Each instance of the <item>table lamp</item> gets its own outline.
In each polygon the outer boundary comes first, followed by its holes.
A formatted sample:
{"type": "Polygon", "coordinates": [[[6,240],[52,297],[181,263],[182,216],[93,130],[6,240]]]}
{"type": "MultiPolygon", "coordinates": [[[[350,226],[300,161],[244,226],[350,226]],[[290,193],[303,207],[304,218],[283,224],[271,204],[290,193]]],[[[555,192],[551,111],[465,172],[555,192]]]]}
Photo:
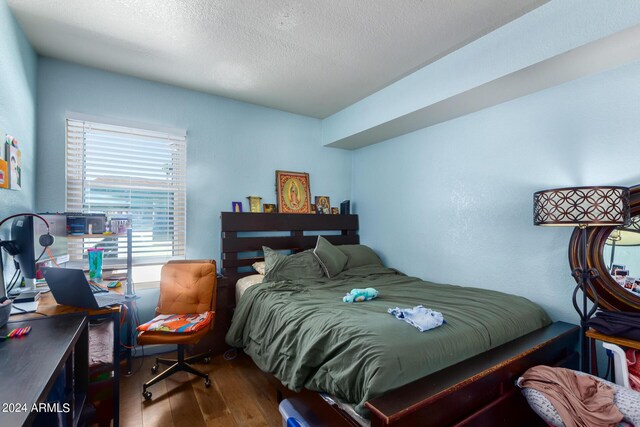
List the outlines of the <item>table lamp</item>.
{"type": "Polygon", "coordinates": [[[576,279],[577,283],[572,296],[574,308],[580,317],[581,335],[581,367],[583,372],[589,372],[589,352],[588,343],[585,335],[588,321],[597,310],[599,301],[597,293],[591,282],[598,274],[596,270],[587,266],[586,258],[587,250],[587,227],[604,226],[619,226],[629,222],[629,191],[628,187],[612,186],[591,186],[587,187],[573,187],[545,190],[534,193],[534,226],[563,226],[578,227],[580,231],[580,266],[572,270],[572,276],[576,279]],[[588,292],[593,296],[593,307],[588,311],[588,292]],[[578,290],[582,290],[582,306],[580,307],[577,296],[578,290]]]}

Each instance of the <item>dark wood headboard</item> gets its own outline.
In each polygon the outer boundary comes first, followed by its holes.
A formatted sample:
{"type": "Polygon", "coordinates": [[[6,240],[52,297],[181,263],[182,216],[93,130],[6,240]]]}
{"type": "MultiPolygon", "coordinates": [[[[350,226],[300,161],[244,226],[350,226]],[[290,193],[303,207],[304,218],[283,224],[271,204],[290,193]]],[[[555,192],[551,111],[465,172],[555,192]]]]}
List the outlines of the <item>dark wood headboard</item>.
{"type": "Polygon", "coordinates": [[[282,214],[272,213],[243,213],[221,212],[221,233],[222,237],[221,252],[221,264],[222,274],[229,278],[230,283],[234,284],[237,279],[256,272],[249,272],[237,271],[241,267],[251,266],[255,262],[263,260],[262,251],[262,245],[278,250],[290,250],[297,252],[315,247],[317,239],[317,234],[320,234],[332,243],[338,245],[359,243],[357,215],[282,214]],[[249,236],[238,236],[238,233],[255,233],[258,232],[286,232],[288,235],[266,236],[261,237],[249,236]],[[305,235],[309,231],[321,232],[314,235],[305,235]],[[337,234],[321,234],[329,231],[337,234]],[[258,252],[259,256],[254,255],[258,252]]]}

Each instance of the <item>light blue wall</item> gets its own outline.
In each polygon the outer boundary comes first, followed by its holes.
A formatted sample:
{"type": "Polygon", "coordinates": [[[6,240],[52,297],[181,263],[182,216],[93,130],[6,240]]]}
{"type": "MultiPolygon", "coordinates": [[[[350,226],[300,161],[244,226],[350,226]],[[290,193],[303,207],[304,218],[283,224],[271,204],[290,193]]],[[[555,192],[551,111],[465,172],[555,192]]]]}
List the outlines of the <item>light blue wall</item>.
{"type": "Polygon", "coordinates": [[[640,182],[640,169],[637,165],[640,154],[640,62],[619,69],[576,81],[356,151],[353,160],[353,201],[360,218],[362,241],[379,250],[385,262],[407,273],[437,282],[489,288],[525,296],[541,304],[555,320],[578,321],[570,302],[574,282],[570,275],[567,252],[571,229],[532,226],[532,195],[534,191],[554,187],[600,184],[632,185],[640,182]]]}
{"type": "Polygon", "coordinates": [[[13,191],[0,189],[0,219],[12,214],[24,211],[33,211],[35,200],[36,129],[36,88],[37,56],[25,36],[9,9],[5,0],[0,0],[0,149],[4,151],[4,139],[5,133],[9,133],[19,140],[22,154],[23,184],[23,191],[13,191]]]}
{"type": "Polygon", "coordinates": [[[309,172],[312,195],[329,195],[336,205],[351,195],[351,153],[322,147],[319,120],[228,99],[46,58],[40,58],[38,70],[38,126],[39,142],[37,206],[39,210],[62,211],[65,207],[65,112],[75,112],[188,130],[188,189],[187,258],[220,258],[220,227],[219,212],[231,210],[231,201],[242,200],[247,210],[247,195],[262,195],[264,203],[275,203],[275,173],[277,169],[309,172]]]}
{"type": "MultiPolygon", "coordinates": [[[[32,212],[35,206],[36,158],[36,88],[37,56],[10,11],[5,0],[0,0],[0,150],[5,150],[4,141],[6,132],[12,135],[19,141],[22,154],[22,191],[17,191],[4,189],[0,189],[0,220],[9,215],[25,211],[32,212]]],[[[7,281],[13,272],[13,267],[5,253],[2,253],[7,281]]],[[[8,223],[0,231],[0,238],[8,238],[8,223]]],[[[0,288],[0,295],[4,295],[4,290],[0,288]]]]}
{"type": "Polygon", "coordinates": [[[417,110],[523,68],[585,44],[602,38],[640,23],[640,2],[636,0],[603,1],[599,0],[553,0],[456,51],[392,84],[322,121],[323,144],[327,144],[417,110]]]}

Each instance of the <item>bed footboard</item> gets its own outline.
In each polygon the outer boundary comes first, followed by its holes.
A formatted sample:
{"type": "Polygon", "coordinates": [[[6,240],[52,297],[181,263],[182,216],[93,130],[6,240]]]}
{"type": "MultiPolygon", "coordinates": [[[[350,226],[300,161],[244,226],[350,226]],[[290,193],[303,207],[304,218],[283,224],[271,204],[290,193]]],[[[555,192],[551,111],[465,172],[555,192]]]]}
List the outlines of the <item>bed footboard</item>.
{"type": "Polygon", "coordinates": [[[515,384],[515,380],[529,368],[541,364],[577,368],[579,357],[575,350],[579,339],[579,327],[562,322],[556,322],[550,326],[540,329],[508,343],[406,385],[367,402],[366,406],[371,412],[371,426],[444,426],[448,425],[463,426],[494,426],[531,425],[544,425],[528,406],[515,384]]]}

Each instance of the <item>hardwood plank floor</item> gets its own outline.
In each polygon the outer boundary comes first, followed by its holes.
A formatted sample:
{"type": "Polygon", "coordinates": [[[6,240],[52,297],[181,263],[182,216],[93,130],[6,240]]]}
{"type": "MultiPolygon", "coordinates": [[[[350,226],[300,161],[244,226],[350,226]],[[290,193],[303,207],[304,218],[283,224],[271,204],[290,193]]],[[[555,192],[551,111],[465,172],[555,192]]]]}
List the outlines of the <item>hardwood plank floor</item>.
{"type": "MultiPolygon", "coordinates": [[[[148,389],[153,393],[152,401],[145,401],[142,395],[142,384],[154,376],[150,372],[156,356],[147,356],[143,360],[138,358],[133,361],[134,375],[121,378],[121,414],[120,423],[124,426],[157,427],[193,427],[206,426],[211,427],[278,426],[282,424],[274,391],[270,386],[267,378],[253,363],[248,356],[240,353],[236,359],[228,361],[221,355],[215,356],[209,364],[199,363],[193,366],[208,373],[212,382],[211,387],[205,388],[203,379],[187,373],[178,373],[148,389]]],[[[175,357],[175,354],[165,354],[160,357],[175,357]]]]}

